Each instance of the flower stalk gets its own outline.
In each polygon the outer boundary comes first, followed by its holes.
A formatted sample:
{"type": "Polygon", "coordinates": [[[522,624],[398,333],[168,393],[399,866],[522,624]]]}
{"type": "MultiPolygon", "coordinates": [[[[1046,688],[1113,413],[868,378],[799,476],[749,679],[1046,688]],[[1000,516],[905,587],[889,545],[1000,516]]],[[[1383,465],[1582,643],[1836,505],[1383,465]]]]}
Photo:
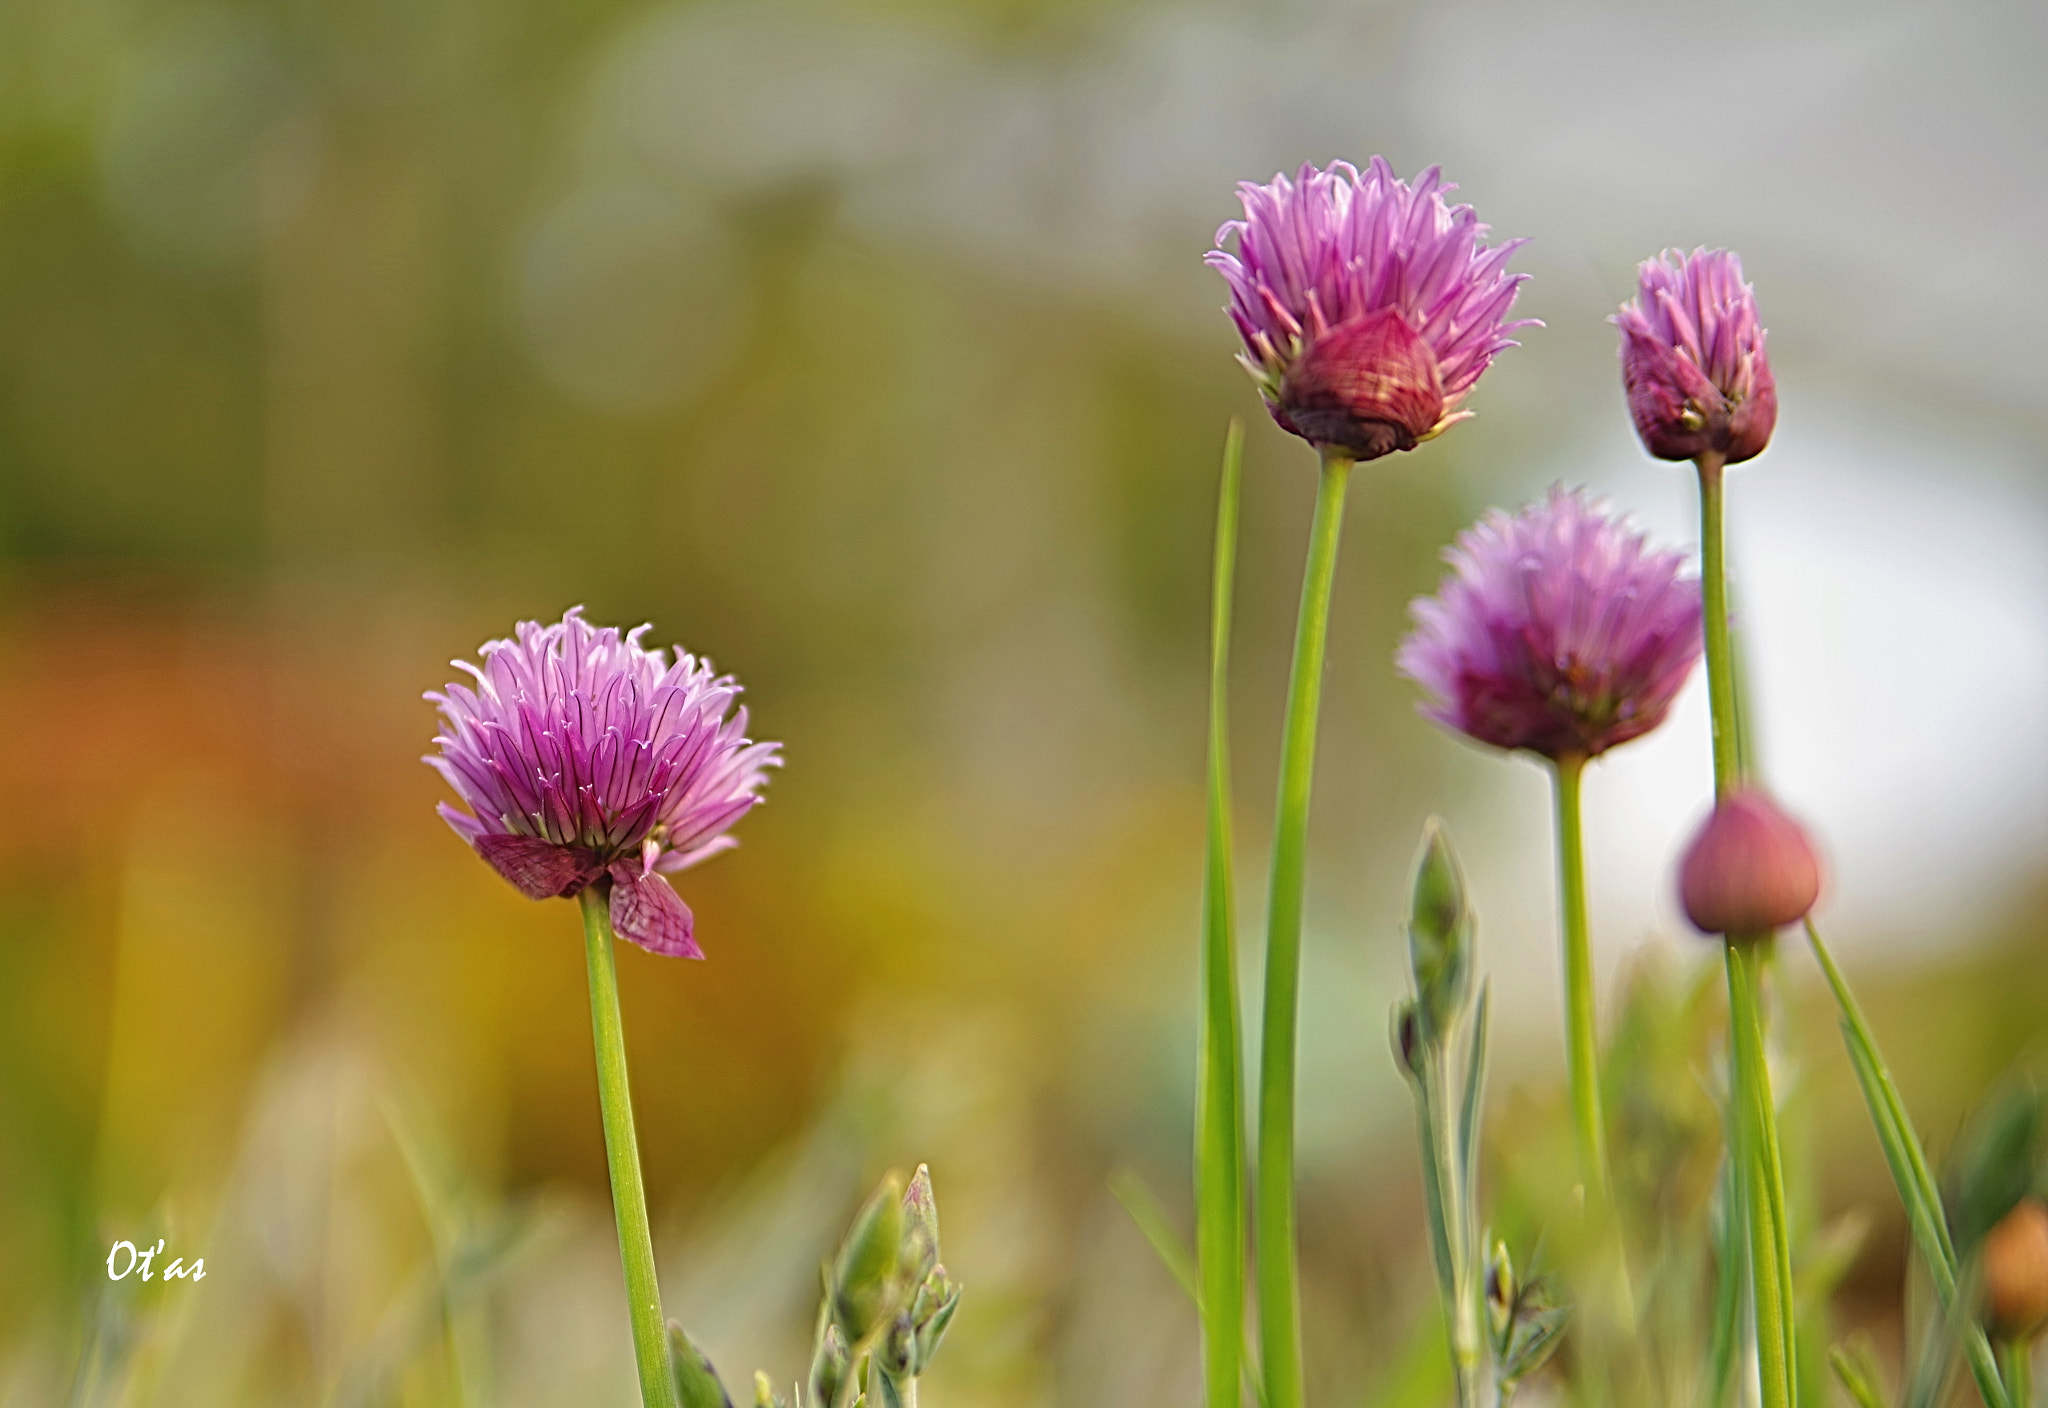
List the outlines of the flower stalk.
{"type": "Polygon", "coordinates": [[[1597,1025],[1587,912],[1581,807],[1581,785],[1586,758],[1576,755],[1559,756],[1553,767],[1567,1012],[1567,1068],[1580,1168],[1589,1210],[1597,1221],[1604,1220],[1611,1205],[1599,1077],[1597,1025]]]}
{"type": "Polygon", "coordinates": [[[1261,1361],[1268,1408],[1302,1408],[1303,1396],[1294,1175],[1295,1064],[1307,828],[1328,621],[1346,492],[1354,461],[1341,450],[1325,448],[1298,619],[1282,745],[1276,824],[1271,867],[1258,1112],[1258,1158],[1255,1214],[1261,1361]]]}
{"type": "Polygon", "coordinates": [[[670,1365],[631,1101],[607,897],[593,885],[581,892],[600,1103],[617,1229],[629,1304],[629,1313],[643,1404],[648,1408],[678,1408],[670,1365]]]}
{"type": "MultiPolygon", "coordinates": [[[[1724,945],[1729,1002],[1732,1067],[1730,1117],[1731,1157],[1739,1162],[1750,1253],[1749,1266],[1763,1408],[1790,1408],[1797,1376],[1793,1330],[1790,1249],[1782,1168],[1761,1015],[1761,934],[1729,934],[1724,945]]],[[[1696,459],[1700,486],[1704,627],[1717,801],[1727,797],[1742,782],[1740,729],[1727,601],[1724,522],[1724,454],[1708,449],[1696,459]]]]}
{"type": "Polygon", "coordinates": [[[1213,581],[1207,782],[1208,796],[1201,974],[1202,999],[1196,1143],[1197,1254],[1207,1402],[1211,1408],[1234,1408],[1241,1400],[1245,1243],[1243,1127],[1240,1027],[1233,908],[1231,797],[1228,733],[1228,682],[1243,426],[1233,419],[1227,432],[1217,515],[1213,581]]]}

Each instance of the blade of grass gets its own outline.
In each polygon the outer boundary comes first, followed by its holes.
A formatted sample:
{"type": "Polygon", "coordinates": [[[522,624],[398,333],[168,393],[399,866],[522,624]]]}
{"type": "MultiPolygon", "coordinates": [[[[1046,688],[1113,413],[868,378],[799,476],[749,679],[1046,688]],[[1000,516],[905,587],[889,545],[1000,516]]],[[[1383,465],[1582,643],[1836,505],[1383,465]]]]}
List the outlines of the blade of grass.
{"type": "Polygon", "coordinates": [[[1202,1012],[1199,1054],[1196,1155],[1198,1302],[1204,1327],[1204,1362],[1208,1408],[1234,1408],[1241,1400],[1245,1250],[1243,1112],[1240,1023],[1234,919],[1232,804],[1228,735],[1228,680],[1243,439],[1243,423],[1233,418],[1226,434],[1216,526],[1212,593],[1206,839],[1201,970],[1202,1012]]]}
{"type": "Polygon", "coordinates": [[[1860,1408],[1887,1408],[1881,1393],[1877,1388],[1867,1352],[1854,1356],[1844,1346],[1835,1346],[1828,1353],[1829,1362],[1838,1380],[1860,1408]]]}
{"type": "MultiPolygon", "coordinates": [[[[1840,1010],[1842,1031],[1851,1062],[1919,1250],[1929,1270],[1944,1318],[1954,1314],[1958,1265],[1938,1187],[1919,1140],[1867,1022],[1832,955],[1809,918],[1804,929],[1840,1010]]],[[[1987,1408],[2012,1408],[1985,1330],[1973,1322],[1962,1333],[1963,1351],[1987,1408]]]]}
{"type": "MultiPolygon", "coordinates": [[[[1731,1137],[1729,1154],[1723,1165],[1721,1177],[1722,1218],[1716,1247],[1717,1265],[1714,1312],[1710,1342],[1710,1395],[1708,1408],[1725,1408],[1731,1398],[1738,1363],[1744,1358],[1745,1286],[1749,1275],[1742,1162],[1731,1137]]],[[[1726,1116],[1731,1122],[1737,1117],[1731,1106],[1726,1116]]]]}
{"type": "MultiPolygon", "coordinates": [[[[1124,1167],[1111,1175],[1111,1190],[1200,1315],[1202,1308],[1195,1260],[1173,1226],[1171,1218],[1156,1195],[1136,1172],[1124,1167]]],[[[1238,1358],[1243,1367],[1242,1381],[1252,1389],[1262,1408],[1266,1401],[1249,1352],[1241,1334],[1238,1358]]]]}
{"type": "Polygon", "coordinates": [[[1459,1154],[1464,1178],[1468,1187],[1476,1186],[1479,1120],[1482,1106],[1490,1008],[1490,986],[1482,984],[1472,1017],[1473,1028],[1466,1056],[1465,1080],[1461,1104],[1459,1154]]]}
{"type": "Polygon", "coordinates": [[[1172,1225],[1170,1215],[1142,1179],[1132,1170],[1123,1167],[1111,1174],[1109,1188],[1125,1209],[1181,1289],[1199,1309],[1201,1303],[1195,1259],[1172,1225]]]}

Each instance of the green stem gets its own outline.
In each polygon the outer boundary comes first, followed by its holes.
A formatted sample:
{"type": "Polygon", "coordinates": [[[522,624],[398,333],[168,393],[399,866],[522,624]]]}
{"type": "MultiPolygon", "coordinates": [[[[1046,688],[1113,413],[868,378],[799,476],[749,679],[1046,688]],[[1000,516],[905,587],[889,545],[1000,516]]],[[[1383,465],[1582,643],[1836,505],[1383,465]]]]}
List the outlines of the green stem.
{"type": "Polygon", "coordinates": [[[2000,1347],[2004,1370],[2004,1379],[2011,1402],[2017,1408],[2032,1408],[2031,1380],[2032,1341],[2025,1337],[2015,1337],[2004,1342],[2000,1347]]]}
{"type": "Polygon", "coordinates": [[[643,1402],[646,1408],[678,1408],[669,1360],[631,1102],[607,897],[594,885],[581,893],[599,1094],[616,1219],[643,1402]]]}
{"type": "Polygon", "coordinates": [[[1256,1207],[1257,1283],[1262,1364],[1269,1408],[1303,1408],[1294,1189],[1295,1052],[1307,829],[1321,680],[1344,500],[1353,461],[1325,450],[1299,613],[1283,738],[1269,908],[1259,1089],[1256,1207]]]}
{"type": "Polygon", "coordinates": [[[1763,1408],[1790,1408],[1795,1372],[1790,1324],[1791,1300],[1784,1197],[1776,1147],[1775,1121],[1761,1021],[1757,967],[1760,958],[1754,942],[1731,938],[1726,949],[1734,1080],[1731,1094],[1745,1168],[1744,1189],[1763,1408]]]}
{"type": "MultiPolygon", "coordinates": [[[[1797,1376],[1791,1321],[1792,1299],[1789,1236],[1774,1104],[1770,1088],[1760,1008],[1758,935],[1728,935],[1725,942],[1733,1065],[1731,1126],[1745,1170],[1744,1212],[1749,1222],[1750,1274],[1764,1408],[1788,1408],[1797,1376]]],[[[1704,638],[1711,712],[1715,790],[1717,801],[1742,781],[1743,751],[1729,621],[1724,522],[1724,459],[1710,451],[1696,461],[1700,481],[1704,638]]]]}
{"type": "Polygon", "coordinates": [[[1724,466],[1721,454],[1709,451],[1697,460],[1700,485],[1704,630],[1712,733],[1714,773],[1717,800],[1739,781],[1742,773],[1735,673],[1728,617],[1724,532],[1724,466]]]}
{"type": "Polygon", "coordinates": [[[1597,1024],[1586,899],[1580,786],[1586,759],[1576,756],[1557,758],[1554,769],[1561,913],[1565,965],[1568,1074],[1582,1180],[1586,1188],[1588,1209],[1597,1224],[1605,1219],[1609,1205],[1609,1188],[1599,1081],[1597,1024]]]}
{"type": "Polygon", "coordinates": [[[1217,518],[1213,579],[1207,782],[1208,799],[1201,980],[1203,1001],[1199,1059],[1196,1149],[1197,1247],[1208,1408],[1233,1408],[1242,1401],[1244,1251],[1243,1126],[1239,1020],[1233,909],[1231,797],[1228,733],[1228,678],[1243,428],[1235,419],[1227,432],[1217,518]]]}
{"type": "Polygon", "coordinates": [[[1472,1198],[1456,1136],[1459,1104],[1445,1053],[1439,1052],[1427,1077],[1432,1087],[1430,1103],[1440,1115],[1431,1125],[1445,1239],[1451,1267],[1447,1321],[1459,1408],[1483,1408],[1487,1365],[1481,1330],[1482,1271],[1477,1251],[1472,1198]]]}

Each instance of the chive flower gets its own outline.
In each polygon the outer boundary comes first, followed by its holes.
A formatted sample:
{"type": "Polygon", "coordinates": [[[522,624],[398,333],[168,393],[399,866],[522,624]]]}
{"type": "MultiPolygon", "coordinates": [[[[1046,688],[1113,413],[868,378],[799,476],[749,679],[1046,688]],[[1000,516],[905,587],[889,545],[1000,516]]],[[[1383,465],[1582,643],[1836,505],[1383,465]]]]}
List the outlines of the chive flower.
{"type": "Polygon", "coordinates": [[[1515,344],[1508,335],[1536,320],[1505,321],[1525,275],[1504,272],[1519,239],[1488,247],[1470,206],[1447,204],[1444,194],[1455,189],[1432,166],[1409,185],[1376,155],[1362,173],[1343,161],[1238,187],[1246,218],[1225,222],[1207,259],[1231,288],[1228,310],[1245,344],[1239,359],[1251,374],[1277,424],[1314,444],[1364,460],[1411,448],[1471,414],[1458,409],[1497,353],[1515,344]],[[1221,246],[1235,233],[1235,253],[1221,246]]]}
{"type": "Polygon", "coordinates": [[[701,959],[692,914],[666,878],[737,844],[726,832],[759,801],[767,767],[780,765],[779,745],[746,739],[747,710],[731,708],[740,688],[729,676],[715,676],[709,663],[677,650],[674,661],[640,644],[647,625],[627,633],[589,625],[578,606],[556,623],[519,622],[515,639],[489,641],[480,651],[484,663],[452,662],[474,679],[426,695],[443,716],[437,754],[423,759],[443,776],[469,811],[441,803],[440,816],[505,879],[530,898],[572,897],[591,885],[608,886],[610,919],[618,935],[659,954],[701,959]]]}
{"type": "Polygon", "coordinates": [[[1730,464],[1753,458],[1768,445],[1777,416],[1777,394],[1751,285],[1744,283],[1740,258],[1730,251],[1699,249],[1688,255],[1672,249],[1640,265],[1638,296],[1609,319],[1621,329],[1620,357],[1627,399],[1638,434],[1652,455],[1669,460],[1689,460],[1714,451],[1730,464]]]}
{"type": "Polygon", "coordinates": [[[1702,619],[1699,582],[1681,575],[1682,554],[1651,549],[1646,537],[1577,492],[1558,488],[1513,516],[1494,510],[1460,534],[1443,556],[1452,569],[1437,594],[1411,603],[1414,628],[1397,652],[1396,667],[1426,691],[1419,711],[1448,729],[1495,748],[1528,750],[1550,759],[1589,758],[1652,730],[1663,720],[1702,651],[1702,619]]]}

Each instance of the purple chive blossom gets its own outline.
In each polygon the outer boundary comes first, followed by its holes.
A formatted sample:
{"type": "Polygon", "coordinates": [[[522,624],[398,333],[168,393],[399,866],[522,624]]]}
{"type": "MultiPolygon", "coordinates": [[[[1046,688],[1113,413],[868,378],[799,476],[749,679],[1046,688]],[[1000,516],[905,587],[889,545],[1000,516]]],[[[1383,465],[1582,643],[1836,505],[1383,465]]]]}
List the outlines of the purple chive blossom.
{"type": "Polygon", "coordinates": [[[483,666],[452,662],[475,678],[427,695],[443,716],[438,755],[423,759],[448,781],[470,812],[442,803],[438,811],[451,827],[520,892],[534,899],[573,896],[592,884],[608,884],[610,917],[618,934],[655,953],[701,959],[690,911],[665,878],[737,844],[726,832],[759,801],[767,767],[779,765],[778,744],[748,741],[744,706],[728,713],[740,689],[730,677],[715,677],[709,664],[679,651],[674,662],[640,644],[646,625],[625,634],[584,622],[579,606],[555,624],[519,623],[515,640],[494,640],[482,647],[483,666]]]}
{"type": "Polygon", "coordinates": [[[1454,188],[1431,166],[1410,187],[1377,155],[1362,174],[1343,161],[1322,172],[1305,164],[1293,180],[1281,173],[1269,184],[1240,183],[1245,218],[1224,223],[1206,260],[1231,286],[1229,312],[1245,343],[1240,357],[1281,428],[1361,460],[1411,448],[1471,414],[1457,409],[1498,352],[1515,344],[1508,335],[1536,320],[1504,321],[1525,275],[1505,273],[1505,264],[1522,239],[1489,248],[1470,206],[1449,206],[1443,196],[1454,188]],[[1233,231],[1238,239],[1235,254],[1220,247],[1233,231]]]}
{"type": "Polygon", "coordinates": [[[1654,456],[1685,461],[1716,451],[1730,464],[1750,459],[1765,449],[1775,424],[1778,399],[1751,286],[1743,281],[1740,259],[1730,251],[1697,249],[1689,256],[1671,249],[1639,266],[1639,295],[1609,319],[1622,330],[1620,356],[1628,402],[1640,438],[1654,456]]]}
{"type": "Polygon", "coordinates": [[[1436,596],[1411,603],[1415,627],[1397,652],[1397,667],[1427,692],[1421,713],[1448,728],[1502,749],[1527,749],[1551,759],[1587,758],[1648,732],[1662,721],[1702,651],[1702,611],[1698,580],[1681,577],[1682,555],[1651,550],[1646,539],[1575,491],[1554,487],[1547,498],[1511,517],[1496,510],[1462,533],[1444,556],[1453,569],[1436,596]]]}

